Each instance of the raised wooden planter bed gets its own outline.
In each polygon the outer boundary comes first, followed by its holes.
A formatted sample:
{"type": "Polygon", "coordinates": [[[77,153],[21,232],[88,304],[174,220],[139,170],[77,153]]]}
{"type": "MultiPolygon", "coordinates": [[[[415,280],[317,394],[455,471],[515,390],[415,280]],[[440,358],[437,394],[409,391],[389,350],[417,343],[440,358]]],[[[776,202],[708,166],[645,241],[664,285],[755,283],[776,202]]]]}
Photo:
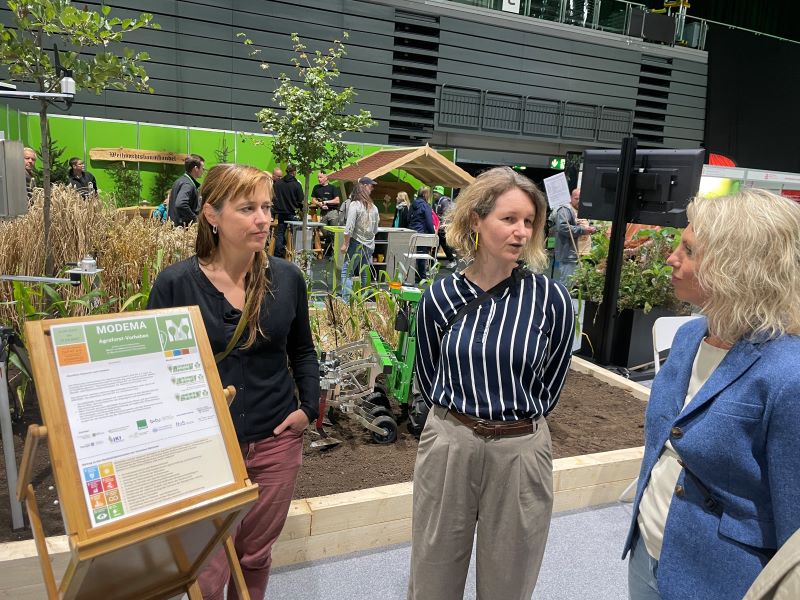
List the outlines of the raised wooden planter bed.
{"type": "MultiPolygon", "coordinates": [[[[273,552],[273,566],[285,566],[410,541],[411,530],[412,483],[408,482],[356,491],[293,501],[287,522],[273,552]]],[[[554,512],[560,512],[613,503],[638,474],[644,448],[639,447],[558,459],[554,459],[554,512]]],[[[0,599],[30,600],[43,598],[43,588],[33,540],[0,544],[0,599]]],[[[575,356],[571,367],[579,372],[591,375],[613,386],[622,388],[645,402],[649,396],[649,389],[598,367],[575,356]]],[[[68,545],[66,535],[47,539],[56,572],[61,572],[66,564],[68,545]]]]}

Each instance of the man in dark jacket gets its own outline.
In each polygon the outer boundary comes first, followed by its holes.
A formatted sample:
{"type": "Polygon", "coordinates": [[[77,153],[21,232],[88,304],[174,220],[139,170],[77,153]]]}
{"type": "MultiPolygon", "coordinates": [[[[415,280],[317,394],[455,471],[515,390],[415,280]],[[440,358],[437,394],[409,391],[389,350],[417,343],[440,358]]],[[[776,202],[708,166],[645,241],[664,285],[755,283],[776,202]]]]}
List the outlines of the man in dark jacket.
{"type": "Polygon", "coordinates": [[[198,180],[204,171],[204,157],[193,154],[185,158],[185,174],[176,180],[170,193],[168,205],[168,218],[177,226],[185,227],[196,221],[200,210],[201,202],[199,191],[200,184],[198,180]]]}
{"type": "MultiPolygon", "coordinates": [[[[429,187],[421,187],[409,210],[409,219],[408,228],[420,233],[428,234],[432,234],[436,233],[433,222],[432,213],[432,208],[429,200],[431,192],[429,187]]],[[[417,259],[416,263],[416,267],[419,280],[425,279],[427,275],[427,261],[423,259],[417,259]]]]}
{"type": "Polygon", "coordinates": [[[98,192],[97,182],[94,176],[89,172],[85,170],[85,164],[83,160],[77,157],[72,157],[69,161],[70,170],[69,171],[69,182],[72,187],[78,190],[82,197],[85,198],[98,192]]]}
{"type": "Polygon", "coordinates": [[[286,221],[297,219],[297,211],[302,207],[304,198],[303,188],[295,176],[296,170],[294,165],[289,164],[286,168],[286,174],[280,179],[273,182],[273,210],[277,219],[275,244],[274,249],[274,257],[285,258],[286,248],[285,238],[286,232],[286,221]]]}

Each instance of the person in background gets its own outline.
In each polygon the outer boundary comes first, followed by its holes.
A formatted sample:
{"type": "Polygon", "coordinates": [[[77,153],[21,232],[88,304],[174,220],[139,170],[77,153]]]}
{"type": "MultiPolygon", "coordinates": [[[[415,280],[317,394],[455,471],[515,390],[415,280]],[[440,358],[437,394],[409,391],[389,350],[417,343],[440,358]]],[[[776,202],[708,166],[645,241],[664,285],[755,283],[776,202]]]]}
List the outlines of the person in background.
{"type": "Polygon", "coordinates": [[[296,178],[296,167],[290,163],[286,168],[286,173],[282,178],[274,180],[274,204],[275,216],[277,220],[274,256],[284,258],[286,254],[286,243],[285,239],[287,227],[287,221],[297,220],[297,213],[302,208],[304,200],[304,192],[301,184],[296,178]]]}
{"type": "Polygon", "coordinates": [[[85,164],[83,160],[77,157],[73,157],[69,159],[69,182],[72,187],[78,190],[82,197],[87,198],[91,195],[98,194],[97,182],[94,176],[89,172],[85,170],[85,164]]]}
{"type": "Polygon", "coordinates": [[[668,257],[676,298],[696,306],[703,316],[688,322],[678,330],[667,360],[654,379],[645,417],[645,448],[623,558],[629,551],[628,574],[630,600],[741,599],[771,557],[800,527],[800,446],[797,439],[800,428],[800,303],[800,209],[790,200],[760,189],[748,189],[728,197],[694,199],[687,208],[688,223],[677,249],[668,257]]]}
{"type": "MultiPolygon", "coordinates": [[[[409,218],[408,227],[413,230],[419,233],[432,234],[436,233],[433,222],[432,209],[430,202],[431,194],[430,188],[426,187],[421,187],[418,191],[416,196],[409,210],[409,218]]],[[[419,281],[425,279],[427,275],[427,261],[424,259],[416,259],[416,269],[419,281]]]]}
{"type": "Polygon", "coordinates": [[[581,236],[593,234],[597,229],[593,226],[586,224],[579,225],[577,221],[577,212],[580,196],[580,189],[576,188],[572,191],[570,199],[571,204],[557,207],[554,219],[556,231],[555,250],[555,259],[559,267],[559,281],[569,289],[571,285],[571,279],[577,267],[578,259],[578,240],[581,236]]]}
{"type": "Polygon", "coordinates": [[[174,182],[170,195],[168,209],[168,218],[177,226],[187,227],[196,221],[200,210],[201,200],[199,190],[200,184],[199,179],[205,170],[203,157],[193,153],[184,160],[185,173],[174,182]]]}
{"type": "Polygon", "coordinates": [[[36,152],[31,148],[25,147],[23,151],[24,168],[25,172],[26,188],[29,200],[32,196],[33,189],[35,186],[35,179],[33,172],[36,160],[36,152]]]}
{"type": "Polygon", "coordinates": [[[410,204],[408,194],[404,191],[397,192],[395,214],[393,220],[393,227],[398,228],[408,228],[409,218],[409,206],[410,204]]]}
{"type": "MultiPolygon", "coordinates": [[[[328,177],[325,173],[319,172],[318,177],[319,183],[313,187],[311,194],[312,200],[312,207],[317,208],[321,211],[321,216],[320,221],[326,226],[333,226],[338,225],[340,201],[339,193],[336,187],[328,182],[328,177]]],[[[322,235],[325,248],[325,255],[329,254],[334,237],[333,233],[323,228],[322,235]]]]}
{"type": "Polygon", "coordinates": [[[151,217],[163,223],[167,220],[169,200],[170,193],[167,192],[164,199],[162,203],[157,206],[152,213],[151,217]]]}
{"type": "Polygon", "coordinates": [[[453,250],[447,242],[446,237],[446,226],[444,225],[446,214],[452,207],[453,202],[448,196],[444,195],[445,190],[443,186],[436,186],[433,190],[434,203],[433,201],[434,210],[440,219],[440,226],[437,231],[439,238],[439,244],[445,254],[447,262],[445,265],[448,268],[455,268],[457,264],[455,254],[453,250]]]}
{"type": "Polygon", "coordinates": [[[555,408],[569,368],[575,316],[567,290],[559,283],[517,265],[520,260],[539,270],[546,265],[543,227],[547,207],[541,191],[527,178],[504,166],[481,173],[460,195],[448,217],[447,240],[469,264],[465,270],[435,281],[424,293],[418,307],[416,371],[424,400],[431,408],[420,440],[414,473],[411,566],[408,600],[457,600],[462,599],[474,540],[476,540],[477,598],[484,600],[530,600],[536,583],[548,534],[553,501],[551,438],[545,417],[555,408]]]}
{"type": "MultiPolygon", "coordinates": [[[[211,169],[202,186],[203,205],[198,221],[196,255],[167,267],[158,275],[149,297],[148,309],[199,305],[223,386],[233,385],[238,390],[229,409],[250,480],[259,485],[257,501],[234,531],[234,545],[251,599],[264,598],[272,561],[271,549],[285,523],[302,459],[303,433],[309,422],[316,419],[319,408],[319,368],[310,327],[306,286],[301,270],[285,260],[267,256],[264,250],[272,220],[271,181],[268,174],[253,167],[223,163],[211,169]],[[245,327],[236,334],[240,320],[244,320],[245,327]],[[230,342],[233,348],[225,354],[230,342]]],[[[224,549],[220,548],[200,572],[198,580],[204,600],[222,600],[225,584],[229,584],[227,599],[237,598],[224,549]]]]}
{"type": "Polygon", "coordinates": [[[340,250],[343,254],[341,273],[342,289],[342,299],[348,303],[352,288],[352,275],[356,273],[360,275],[362,289],[368,282],[368,275],[375,246],[375,236],[378,230],[379,218],[379,211],[369,196],[377,183],[369,177],[363,177],[358,180],[353,190],[347,211],[347,219],[344,230],[342,246],[340,250]]]}

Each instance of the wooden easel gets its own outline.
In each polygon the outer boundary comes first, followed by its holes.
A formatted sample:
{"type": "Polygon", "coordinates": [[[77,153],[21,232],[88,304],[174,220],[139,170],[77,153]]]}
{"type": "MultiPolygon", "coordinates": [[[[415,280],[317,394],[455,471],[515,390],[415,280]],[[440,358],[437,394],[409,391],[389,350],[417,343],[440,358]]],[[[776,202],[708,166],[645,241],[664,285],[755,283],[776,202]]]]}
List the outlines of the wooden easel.
{"type": "Polygon", "coordinates": [[[213,553],[222,545],[229,561],[233,580],[240,598],[250,599],[230,534],[257,498],[259,488],[248,479],[228,409],[235,393],[234,387],[223,390],[198,307],[183,308],[25,323],[35,382],[45,426],[31,425],[28,430],[16,494],[27,506],[48,600],[155,600],[177,598],[186,593],[191,600],[203,600],[196,577],[213,553]],[[167,316],[178,311],[184,315],[189,311],[197,346],[234,482],[97,526],[92,524],[83,490],[83,484],[50,334],[52,326],[138,317],[167,316]],[[70,548],[69,562],[61,581],[57,584],[47,548],[31,479],[34,456],[42,440],[47,440],[70,548]]]}

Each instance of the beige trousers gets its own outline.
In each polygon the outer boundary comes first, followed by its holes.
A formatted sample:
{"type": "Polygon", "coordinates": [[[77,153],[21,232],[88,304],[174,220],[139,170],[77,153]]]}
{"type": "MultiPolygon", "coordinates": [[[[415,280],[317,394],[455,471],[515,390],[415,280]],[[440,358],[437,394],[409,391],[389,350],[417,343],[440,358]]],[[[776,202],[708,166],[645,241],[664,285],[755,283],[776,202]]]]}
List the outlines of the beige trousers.
{"type": "Polygon", "coordinates": [[[553,501],[551,440],[546,420],[537,419],[538,430],[529,435],[491,439],[478,437],[443,408],[436,406],[430,412],[420,440],[414,475],[411,569],[408,600],[462,600],[476,529],[477,533],[476,559],[478,600],[530,600],[538,577],[549,529],[553,501]]]}

